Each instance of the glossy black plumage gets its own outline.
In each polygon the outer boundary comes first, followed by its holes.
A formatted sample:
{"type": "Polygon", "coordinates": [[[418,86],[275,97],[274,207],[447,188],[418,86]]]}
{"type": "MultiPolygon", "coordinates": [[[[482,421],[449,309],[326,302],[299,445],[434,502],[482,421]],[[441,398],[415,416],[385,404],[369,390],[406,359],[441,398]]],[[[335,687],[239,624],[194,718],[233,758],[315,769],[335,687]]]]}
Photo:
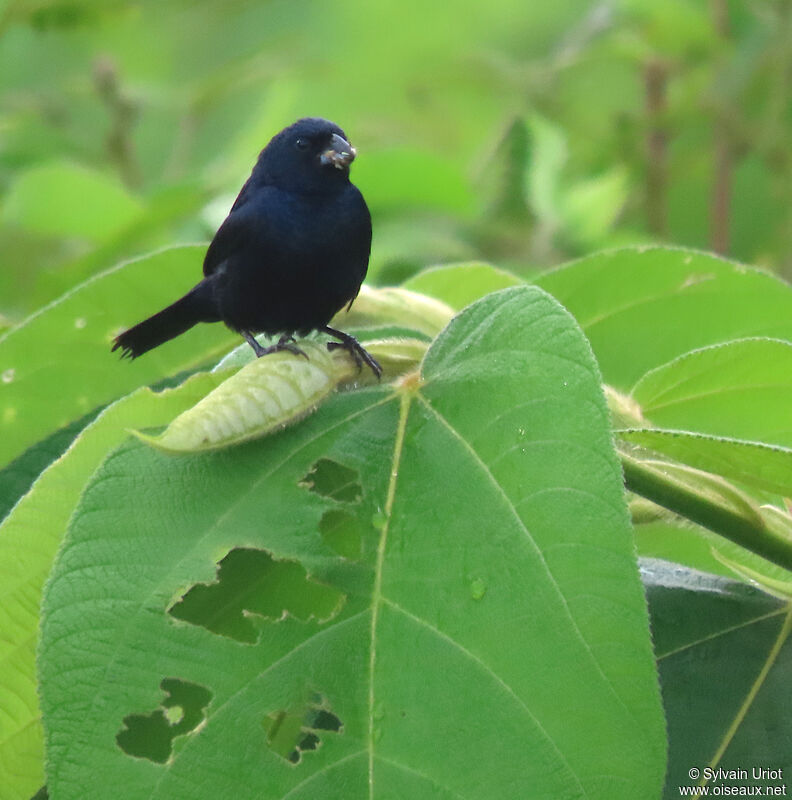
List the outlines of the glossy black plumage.
{"type": "Polygon", "coordinates": [[[379,364],[350,336],[327,326],[334,315],[356,297],[367,270],[371,241],[371,217],[362,195],[349,180],[349,164],[356,155],[342,130],[326,119],[303,118],[276,135],[264,149],[228,215],[209,246],[203,263],[204,279],[181,299],[117,337],[113,349],[121,348],[125,356],[136,357],[182,333],[198,322],[222,322],[245,337],[259,356],[282,348],[301,353],[290,339],[317,329],[340,339],[327,346],[347,348],[358,363],[365,362],[379,376],[379,364]],[[252,337],[253,332],[280,336],[279,343],[264,349],[252,337]]]}

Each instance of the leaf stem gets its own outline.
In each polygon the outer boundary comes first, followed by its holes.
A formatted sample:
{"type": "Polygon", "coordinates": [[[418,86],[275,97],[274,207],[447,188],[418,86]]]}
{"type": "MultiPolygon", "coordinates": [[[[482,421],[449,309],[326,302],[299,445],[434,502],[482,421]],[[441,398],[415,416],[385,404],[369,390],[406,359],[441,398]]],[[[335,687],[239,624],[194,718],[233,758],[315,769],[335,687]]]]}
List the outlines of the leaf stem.
{"type": "Polygon", "coordinates": [[[643,460],[620,444],[619,449],[627,489],[714,532],[784,568],[792,570],[792,540],[771,517],[758,508],[745,509],[744,504],[735,502],[734,497],[741,493],[724,481],[731,491],[713,492],[713,484],[706,485],[688,478],[678,470],[665,470],[660,462],[643,460]]]}

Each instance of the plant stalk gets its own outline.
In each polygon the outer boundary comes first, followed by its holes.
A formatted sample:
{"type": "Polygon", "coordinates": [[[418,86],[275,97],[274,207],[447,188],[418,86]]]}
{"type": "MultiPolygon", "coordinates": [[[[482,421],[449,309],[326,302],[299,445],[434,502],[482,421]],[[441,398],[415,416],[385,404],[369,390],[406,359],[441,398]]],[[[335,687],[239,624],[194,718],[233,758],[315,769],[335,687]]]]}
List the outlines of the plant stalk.
{"type": "Polygon", "coordinates": [[[706,492],[677,472],[664,471],[656,462],[647,462],[619,447],[626,487],[630,491],[655,503],[710,530],[788,570],[792,570],[792,539],[772,517],[759,508],[749,510],[729,501],[726,492],[721,498],[712,492],[706,492]]]}

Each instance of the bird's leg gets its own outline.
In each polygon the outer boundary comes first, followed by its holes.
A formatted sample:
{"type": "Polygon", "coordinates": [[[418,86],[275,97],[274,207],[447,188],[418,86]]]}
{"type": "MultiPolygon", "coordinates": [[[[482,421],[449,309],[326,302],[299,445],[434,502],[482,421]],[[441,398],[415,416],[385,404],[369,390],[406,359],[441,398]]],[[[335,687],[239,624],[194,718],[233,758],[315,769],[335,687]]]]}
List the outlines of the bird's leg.
{"type": "Polygon", "coordinates": [[[257,358],[267,354],[269,348],[263,348],[249,331],[243,330],[240,333],[252,348],[257,358]]]}
{"type": "Polygon", "coordinates": [[[296,346],[294,337],[286,335],[281,336],[277,343],[266,348],[262,347],[249,331],[240,331],[241,334],[250,345],[258,358],[276,352],[285,350],[296,355],[300,355],[308,359],[308,355],[303,350],[296,346]]]}
{"type": "Polygon", "coordinates": [[[378,379],[381,377],[382,369],[380,365],[360,344],[353,336],[325,325],[321,330],[340,340],[339,342],[329,342],[326,347],[331,351],[335,349],[341,348],[349,352],[354,361],[360,371],[364,362],[372,371],[378,379]]]}

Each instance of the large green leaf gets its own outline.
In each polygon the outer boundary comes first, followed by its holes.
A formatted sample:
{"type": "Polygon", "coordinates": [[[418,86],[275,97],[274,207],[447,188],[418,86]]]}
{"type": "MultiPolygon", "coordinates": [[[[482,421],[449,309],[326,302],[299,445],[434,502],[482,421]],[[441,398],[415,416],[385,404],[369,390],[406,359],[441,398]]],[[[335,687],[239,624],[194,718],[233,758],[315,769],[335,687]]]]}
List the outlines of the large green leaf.
{"type": "MultiPolygon", "coordinates": [[[[792,608],[787,604],[742,583],[649,559],[641,563],[647,592],[669,734],[669,764],[664,797],[679,798],[679,787],[694,785],[705,776],[705,768],[747,769],[750,776],[753,766],[782,770],[786,777],[792,769],[792,719],[787,711],[792,701],[788,674],[792,668],[792,608]]],[[[751,779],[721,781],[735,787],[783,786],[784,780],[755,781],[751,779]]]]}
{"type": "Polygon", "coordinates": [[[56,798],[104,798],[123,785],[125,798],[308,797],[632,798],[657,796],[664,772],[664,733],[645,610],[598,371],[575,322],[547,294],[523,286],[492,295],[463,311],[434,342],[418,373],[386,385],[336,395],[302,423],[263,440],[219,452],[170,457],[131,441],[107,458],[81,500],[47,590],[39,665],[48,750],[48,784],[56,798]]]}
{"type": "Polygon", "coordinates": [[[641,412],[657,426],[792,446],[792,342],[766,339],[744,339],[700,349],[685,354],[646,373],[633,388],[632,397],[641,406],[641,412]]]}
{"type": "Polygon", "coordinates": [[[664,248],[641,248],[605,252],[581,259],[540,276],[535,282],[556,297],[577,319],[592,344],[606,382],[625,392],[645,373],[691,350],[739,338],[764,336],[792,341],[792,288],[774,275],[698,252],[664,248]]]}
{"type": "Polygon", "coordinates": [[[0,386],[0,465],[5,464],[36,441],[94,409],[142,385],[195,366],[224,351],[235,339],[223,325],[202,325],[131,363],[122,361],[109,350],[114,335],[175,300],[199,279],[203,246],[185,246],[162,251],[112,269],[93,278],[0,337],[0,373],[5,377],[0,386]]]}
{"type": "Polygon", "coordinates": [[[176,389],[156,393],[144,388],[112,405],[81,433],[65,454],[45,471],[0,526],[0,584],[4,588],[0,607],[0,694],[4,699],[0,707],[0,773],[3,777],[0,794],[3,800],[27,800],[43,781],[43,734],[40,722],[34,662],[42,588],[83,486],[109,450],[125,439],[128,426],[164,425],[177,414],[190,407],[221,380],[223,376],[202,374],[192,377],[176,389]]]}

